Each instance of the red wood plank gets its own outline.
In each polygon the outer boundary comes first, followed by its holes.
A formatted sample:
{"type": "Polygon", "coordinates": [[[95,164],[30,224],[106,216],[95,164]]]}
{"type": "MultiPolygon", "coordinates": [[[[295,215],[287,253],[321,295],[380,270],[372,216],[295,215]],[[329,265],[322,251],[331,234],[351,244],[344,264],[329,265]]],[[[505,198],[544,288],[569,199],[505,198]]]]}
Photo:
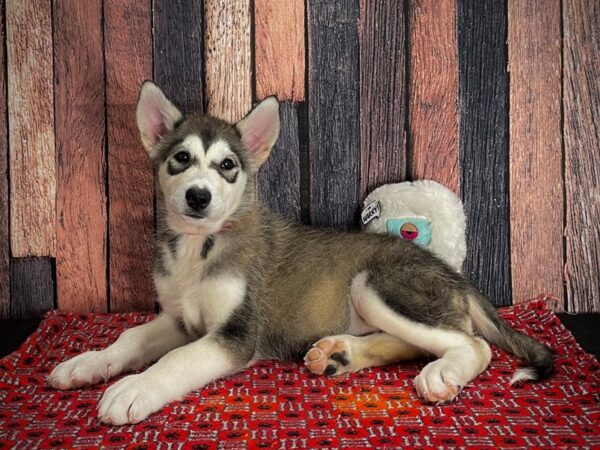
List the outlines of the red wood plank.
{"type": "Polygon", "coordinates": [[[54,120],[52,73],[52,43],[51,4],[49,0],[8,0],[6,6],[9,145],[10,150],[11,232],[12,255],[16,257],[33,255],[40,256],[55,255],[55,206],[56,186],[54,120]]]}
{"type": "Polygon", "coordinates": [[[207,103],[207,113],[231,122],[238,121],[249,111],[252,105],[251,74],[250,9],[249,0],[222,0],[205,3],[205,75],[207,103]]]}
{"type": "Polygon", "coordinates": [[[106,57],[109,185],[110,293],[110,311],[154,310],[154,296],[151,278],[152,246],[154,232],[153,187],[153,175],[151,161],[141,145],[135,121],[135,108],[141,84],[144,80],[152,78],[152,46],[151,9],[149,0],[104,0],[106,57]]]}
{"type": "Polygon", "coordinates": [[[412,160],[408,162],[413,179],[432,179],[459,193],[458,146],[458,62],[456,35],[456,2],[452,0],[411,0],[408,4],[408,29],[410,50],[408,90],[409,94],[408,144],[412,160]]]}
{"type": "Polygon", "coordinates": [[[563,241],[562,237],[563,203],[561,180],[561,103],[560,0],[546,0],[534,2],[509,1],[508,6],[508,42],[510,77],[510,115],[509,119],[511,252],[513,302],[526,301],[542,293],[551,293],[558,298],[563,298],[563,241]]]}
{"type": "Polygon", "coordinates": [[[305,69],[305,47],[304,0],[254,0],[255,24],[255,60],[256,82],[256,95],[259,100],[272,95],[276,95],[280,101],[304,101],[305,69]]]}
{"type": "MultiPolygon", "coordinates": [[[[404,180],[406,173],[405,122],[406,112],[405,57],[405,34],[403,2],[392,0],[361,0],[359,25],[360,55],[360,126],[361,176],[359,201],[363,200],[372,190],[383,184],[404,180]]],[[[337,95],[327,87],[327,95],[337,95]]]]}
{"type": "MultiPolygon", "coordinates": [[[[9,193],[8,164],[7,111],[6,84],[5,69],[0,70],[0,244],[0,287],[0,319],[8,319],[10,312],[10,255],[8,242],[10,242],[9,217],[9,193]]],[[[5,55],[4,51],[5,33],[4,0],[0,0],[0,47],[0,68],[6,67],[5,55]]]]}
{"type": "Polygon", "coordinates": [[[101,0],[64,0],[55,3],[54,14],[56,132],[57,154],[57,259],[56,263],[58,307],[67,311],[106,311],[107,302],[106,279],[106,208],[104,148],[105,113],[104,104],[105,99],[101,20],[102,16],[101,0]]]}
{"type": "Polygon", "coordinates": [[[596,0],[563,1],[563,48],[564,70],[563,81],[564,107],[565,182],[566,208],[566,266],[565,271],[568,296],[568,310],[572,312],[600,312],[600,138],[600,58],[600,3],[596,0]]]}

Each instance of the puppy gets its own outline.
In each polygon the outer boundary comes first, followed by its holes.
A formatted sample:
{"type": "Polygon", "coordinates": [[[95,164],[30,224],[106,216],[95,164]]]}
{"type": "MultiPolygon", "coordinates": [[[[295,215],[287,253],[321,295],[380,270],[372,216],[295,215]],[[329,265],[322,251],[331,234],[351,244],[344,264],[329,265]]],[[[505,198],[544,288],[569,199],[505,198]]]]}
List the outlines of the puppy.
{"type": "Polygon", "coordinates": [[[274,96],[261,101],[246,117],[234,125],[203,115],[183,115],[151,81],[142,85],[136,116],[143,145],[156,165],[158,176],[157,198],[158,218],[154,279],[162,312],[152,322],[127,330],[106,350],[86,352],[57,366],[47,380],[56,389],[71,389],[98,383],[156,362],[141,373],[126,376],[106,390],[97,409],[101,421],[116,425],[139,422],[163,406],[212,381],[248,367],[260,358],[303,358],[308,369],[317,374],[333,375],[425,356],[433,358],[415,379],[416,392],[427,402],[451,402],[465,385],[487,368],[491,358],[490,341],[526,360],[533,367],[517,371],[512,381],[547,378],[553,371],[553,355],[547,347],[510,328],[499,318],[493,306],[470,283],[429,252],[409,242],[388,236],[314,229],[288,221],[264,209],[255,199],[255,174],[267,158],[279,134],[279,105],[274,96]]]}

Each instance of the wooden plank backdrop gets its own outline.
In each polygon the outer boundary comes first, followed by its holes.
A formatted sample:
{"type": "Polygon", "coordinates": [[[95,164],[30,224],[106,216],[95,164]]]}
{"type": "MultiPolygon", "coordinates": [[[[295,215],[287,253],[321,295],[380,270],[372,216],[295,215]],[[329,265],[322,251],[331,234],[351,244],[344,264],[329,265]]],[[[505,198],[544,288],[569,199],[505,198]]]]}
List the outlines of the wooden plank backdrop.
{"type": "MultiPolygon", "coordinates": [[[[360,5],[360,150],[360,199],[361,203],[370,191],[382,184],[403,181],[406,177],[406,63],[406,36],[404,3],[393,0],[361,0],[360,5]]],[[[355,167],[357,162],[350,161],[355,167]]]]}
{"type": "Polygon", "coordinates": [[[357,72],[359,56],[358,39],[358,29],[359,7],[358,0],[329,1],[319,0],[308,3],[308,89],[309,129],[310,219],[316,226],[332,226],[348,228],[355,222],[359,199],[359,114],[358,85],[359,77],[357,72]]]}
{"type": "Polygon", "coordinates": [[[280,213],[319,226],[355,228],[362,198],[381,183],[427,178],[441,182],[462,196],[468,219],[468,253],[464,273],[498,305],[508,305],[548,292],[565,301],[567,311],[600,311],[600,201],[598,195],[600,172],[600,80],[600,7],[595,0],[523,2],[508,0],[256,0],[201,2],[190,0],[60,0],[0,0],[0,38],[5,52],[0,52],[0,251],[0,317],[35,317],[54,307],[82,311],[153,310],[155,298],[150,273],[154,226],[153,169],[139,142],[135,121],[135,106],[141,81],[153,78],[184,112],[206,112],[231,121],[240,120],[257,101],[274,94],[281,100],[281,136],[258,178],[258,193],[263,202],[280,213]]]}
{"type": "Polygon", "coordinates": [[[258,196],[271,209],[296,220],[301,220],[300,189],[300,158],[297,102],[304,100],[305,76],[304,18],[305,12],[303,0],[276,2],[269,0],[258,0],[254,2],[256,94],[257,100],[261,100],[270,95],[276,95],[281,102],[280,108],[281,127],[279,140],[272,151],[271,156],[261,168],[258,179],[258,196]]]}
{"type": "Polygon", "coordinates": [[[461,194],[464,201],[467,218],[467,258],[464,269],[466,276],[497,305],[506,305],[511,303],[509,212],[508,195],[508,85],[506,35],[507,16],[505,5],[497,0],[458,0],[457,7],[460,130],[459,135],[459,154],[461,170],[461,194]]]}
{"type": "Polygon", "coordinates": [[[563,229],[557,225],[563,221],[563,201],[561,181],[562,164],[561,113],[560,0],[547,0],[537,2],[510,1],[508,5],[508,29],[510,81],[510,210],[512,289],[514,301],[524,301],[541,292],[551,292],[559,298],[563,298],[563,229]]]}
{"type": "Polygon", "coordinates": [[[104,0],[104,26],[105,40],[108,161],[109,247],[110,311],[144,310],[153,311],[155,303],[153,287],[148,281],[152,266],[154,222],[152,163],[146,151],[141,148],[134,113],[141,83],[152,77],[152,54],[151,5],[149,0],[104,0]],[[138,274],[134,278],[129,274],[138,274]]]}
{"type": "Polygon", "coordinates": [[[81,2],[77,0],[55,2],[54,15],[55,97],[58,189],[57,194],[57,287],[59,308],[70,311],[84,310],[101,312],[107,309],[106,195],[105,134],[105,89],[101,0],[81,2]]]}
{"type": "Polygon", "coordinates": [[[568,310],[576,312],[600,311],[600,103],[600,3],[594,0],[581,0],[563,3],[563,27],[564,31],[563,52],[564,63],[563,80],[564,104],[565,184],[566,206],[566,283],[568,294],[568,310]]]}
{"type": "MultiPolygon", "coordinates": [[[[9,244],[10,240],[9,217],[9,190],[8,167],[8,136],[6,86],[6,71],[3,69],[7,66],[3,44],[0,48],[0,75],[0,319],[4,319],[10,317],[10,259],[9,244]]],[[[4,43],[6,40],[5,27],[5,7],[4,0],[0,0],[0,42],[4,43]]]]}
{"type": "Polygon", "coordinates": [[[54,117],[52,75],[53,71],[52,25],[51,0],[8,0],[6,6],[6,38],[7,60],[10,188],[11,196],[10,225],[12,256],[19,257],[30,255],[41,256],[53,256],[55,252],[55,202],[56,180],[54,135],[54,117]]]}
{"type": "Polygon", "coordinates": [[[411,0],[408,4],[408,41],[410,45],[408,61],[409,72],[408,85],[409,98],[408,103],[409,116],[408,121],[408,147],[410,175],[412,179],[432,179],[459,193],[460,187],[459,171],[458,122],[458,66],[456,32],[456,0],[435,1],[411,0]]]}

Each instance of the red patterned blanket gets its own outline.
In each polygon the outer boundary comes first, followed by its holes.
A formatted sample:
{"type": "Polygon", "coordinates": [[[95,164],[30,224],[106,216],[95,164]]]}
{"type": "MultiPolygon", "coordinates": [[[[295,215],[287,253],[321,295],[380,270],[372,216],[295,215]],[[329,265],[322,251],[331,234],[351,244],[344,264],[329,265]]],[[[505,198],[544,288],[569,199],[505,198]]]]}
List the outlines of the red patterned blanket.
{"type": "Polygon", "coordinates": [[[471,447],[480,449],[513,448],[600,448],[600,366],[594,357],[584,352],[543,300],[504,309],[500,313],[514,327],[550,345],[557,353],[557,374],[549,381],[509,388],[508,382],[519,362],[495,347],[491,366],[449,406],[422,405],[411,383],[425,361],[364,370],[358,373],[329,378],[312,375],[300,363],[264,361],[230,378],[217,381],[156,413],[140,424],[116,427],[99,424],[94,408],[107,385],[67,392],[56,391],[45,385],[45,377],[57,363],[86,350],[105,348],[126,328],[148,321],[152,316],[137,313],[92,315],[50,312],[37,330],[18,351],[0,361],[0,448],[154,448],[177,449],[332,448],[408,448],[471,447]]]}

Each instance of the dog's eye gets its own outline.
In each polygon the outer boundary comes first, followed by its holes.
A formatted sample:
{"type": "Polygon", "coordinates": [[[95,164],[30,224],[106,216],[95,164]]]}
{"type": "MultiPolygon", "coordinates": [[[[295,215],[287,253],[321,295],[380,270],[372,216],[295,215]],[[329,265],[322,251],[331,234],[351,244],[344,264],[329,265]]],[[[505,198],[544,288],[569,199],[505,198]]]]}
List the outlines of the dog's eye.
{"type": "Polygon", "coordinates": [[[179,151],[174,155],[174,159],[178,162],[183,164],[184,163],[188,163],[190,159],[190,156],[188,152],[184,151],[179,151]]]}
{"type": "Polygon", "coordinates": [[[224,160],[223,160],[220,165],[221,169],[226,170],[230,170],[234,168],[235,166],[234,162],[230,159],[228,158],[224,160]]]}

